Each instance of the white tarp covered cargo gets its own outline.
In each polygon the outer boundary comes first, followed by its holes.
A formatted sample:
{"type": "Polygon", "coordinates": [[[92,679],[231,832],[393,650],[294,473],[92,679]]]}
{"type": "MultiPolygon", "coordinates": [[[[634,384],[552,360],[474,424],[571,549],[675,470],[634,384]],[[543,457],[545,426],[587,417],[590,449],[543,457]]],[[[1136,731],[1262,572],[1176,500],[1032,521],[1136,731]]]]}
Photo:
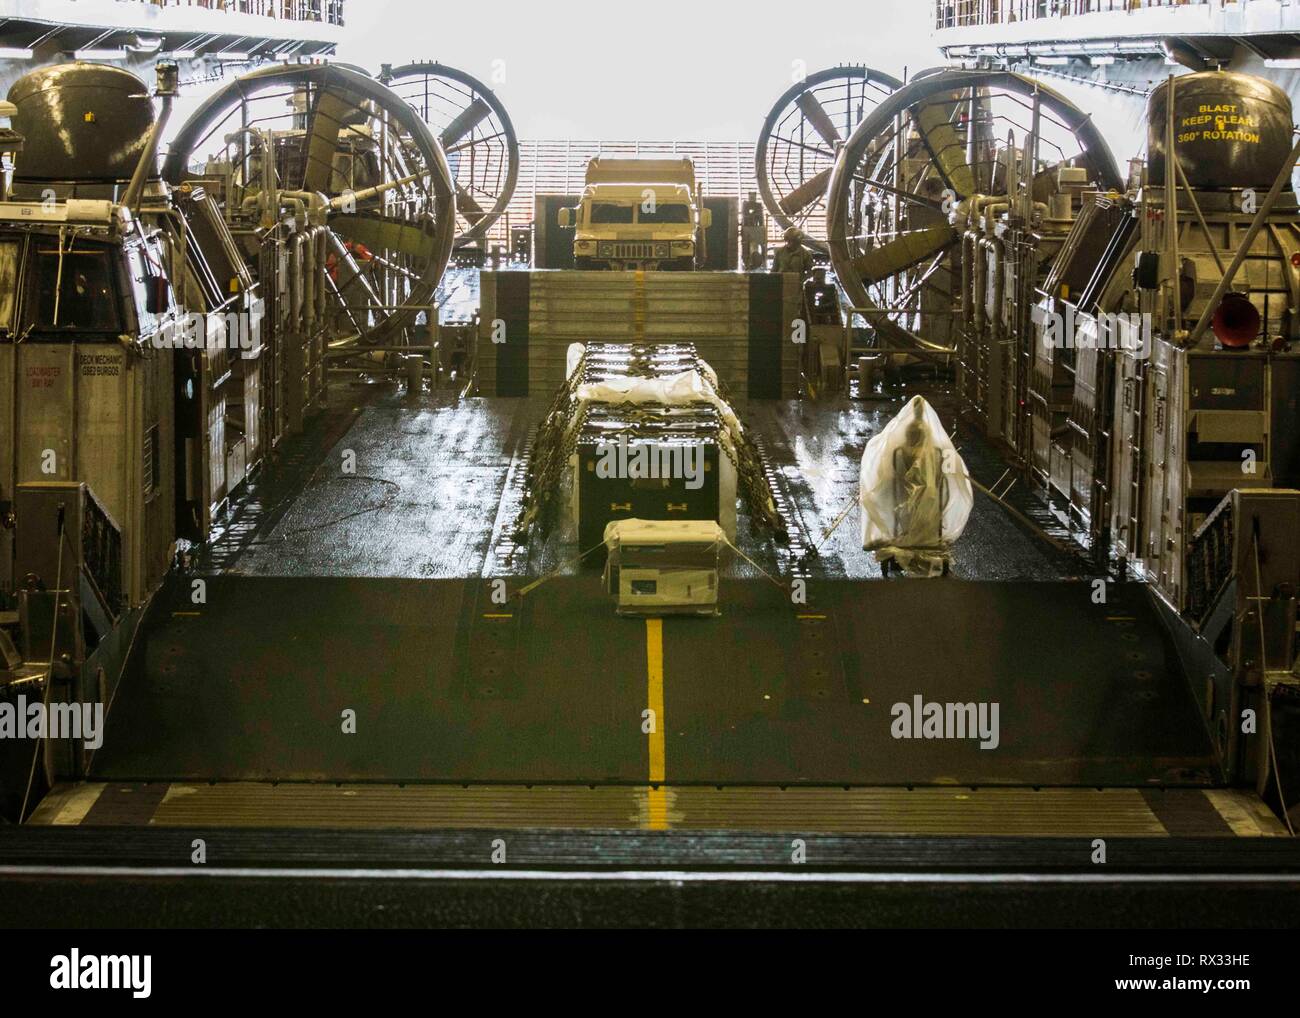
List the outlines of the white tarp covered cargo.
{"type": "Polygon", "coordinates": [[[722,529],[715,521],[662,521],[631,519],[610,522],[605,531],[607,557],[605,583],[607,591],[616,597],[620,613],[650,614],[717,614],[720,555],[728,540],[722,529]]]}
{"type": "MultiPolygon", "coordinates": [[[[718,395],[716,375],[710,366],[701,360],[699,370],[690,370],[659,378],[638,376],[618,377],[577,386],[575,393],[581,407],[593,403],[620,405],[656,404],[670,407],[687,406],[694,403],[707,403],[717,410],[724,426],[718,437],[722,454],[719,460],[719,521],[726,536],[734,541],[737,530],[737,505],[736,442],[743,433],[743,426],[729,404],[718,395]]],[[[577,526],[580,510],[578,485],[570,481],[573,526],[577,526]]],[[[570,457],[570,472],[577,471],[577,454],[570,457]]],[[[572,346],[569,351],[570,361],[581,356],[572,346]]],[[[578,369],[576,364],[570,368],[570,376],[578,369]]]]}
{"type": "Polygon", "coordinates": [[[862,508],[862,540],[864,549],[873,552],[879,562],[894,562],[908,570],[931,575],[942,571],[952,545],[965,530],[975,500],[967,468],[932,407],[918,395],[868,444],[863,457],[860,476],[860,501],[862,508]]]}
{"type": "Polygon", "coordinates": [[[656,378],[635,376],[612,378],[601,382],[582,384],[577,389],[577,397],[582,403],[597,402],[613,404],[630,403],[634,404],[655,403],[671,406],[679,406],[697,402],[709,403],[715,407],[731,431],[738,435],[743,433],[743,427],[732,409],[716,392],[716,377],[706,363],[701,365],[707,371],[691,370],[674,375],[656,378]]]}
{"type": "Polygon", "coordinates": [[[566,354],[566,378],[571,378],[577,369],[581,366],[586,350],[585,345],[580,343],[573,343],[569,345],[566,354]]]}

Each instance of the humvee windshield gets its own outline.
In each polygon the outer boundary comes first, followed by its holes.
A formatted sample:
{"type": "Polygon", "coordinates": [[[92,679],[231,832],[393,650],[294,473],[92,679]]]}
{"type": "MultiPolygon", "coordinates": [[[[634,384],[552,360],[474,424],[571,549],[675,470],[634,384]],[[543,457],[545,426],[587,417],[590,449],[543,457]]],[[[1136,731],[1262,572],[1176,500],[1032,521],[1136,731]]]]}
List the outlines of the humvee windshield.
{"type": "Polygon", "coordinates": [[[647,211],[645,207],[640,208],[639,222],[643,224],[689,224],[691,220],[690,208],[684,204],[662,204],[657,206],[653,212],[647,211]]]}
{"type": "Polygon", "coordinates": [[[624,225],[633,223],[633,206],[607,203],[594,203],[591,207],[591,217],[590,221],[592,225],[624,225]]]}

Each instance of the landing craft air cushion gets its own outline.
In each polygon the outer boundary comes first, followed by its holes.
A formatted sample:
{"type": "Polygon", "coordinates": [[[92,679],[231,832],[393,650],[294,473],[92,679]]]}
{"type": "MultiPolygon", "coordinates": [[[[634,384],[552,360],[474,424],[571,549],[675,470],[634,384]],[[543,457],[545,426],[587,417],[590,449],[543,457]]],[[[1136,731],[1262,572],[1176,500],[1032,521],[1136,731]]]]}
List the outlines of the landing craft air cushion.
{"type": "MultiPolygon", "coordinates": [[[[880,838],[964,835],[1056,835],[1088,873],[1092,838],[1113,838],[1120,868],[1140,856],[1176,870],[1183,838],[1200,838],[1201,858],[1260,868],[1288,823],[1297,558],[1292,549],[1300,495],[1291,490],[1294,197],[1280,181],[1295,159],[1258,158],[1247,177],[1200,168],[1162,193],[1151,168],[1125,180],[1094,125],[1070,100],[1010,72],[941,71],[903,80],[849,67],[783,97],[768,136],[769,214],[813,226],[818,207],[844,310],[843,386],[816,402],[797,342],[806,281],[765,272],[655,272],[658,254],[606,252],[619,272],[467,271],[478,343],[468,376],[442,387],[439,315],[454,244],[482,241],[498,202],[453,150],[478,139],[495,106],[463,80],[464,113],[439,129],[396,88],[341,66],[268,66],[219,89],[180,131],[155,177],[156,124],[139,80],[119,70],[70,63],[15,87],[16,132],[38,142],[16,154],[12,325],[0,348],[14,400],[0,478],[16,526],[3,529],[5,624],[23,653],[4,657],[5,691],[107,705],[103,746],[48,742],[37,786],[25,788],[30,754],[3,747],[6,808],[41,836],[66,823],[160,833],[191,827],[426,825],[451,859],[476,866],[453,830],[554,826],[526,862],[639,865],[657,852],[702,851],[705,863],[787,866],[761,838],[790,830],[862,871],[880,838]],[[947,578],[884,580],[846,519],[862,450],[922,386],[980,490],[947,578]],[[92,133],[95,94],[122,93],[131,155],[94,180],[31,155],[63,125],[26,99],[55,90],[92,133]],[[703,450],[706,480],[596,474],[608,445],[665,439],[703,450]],[[699,376],[700,405],[581,391],[675,358],[699,376]],[[1044,340],[1042,324],[1151,314],[1151,351],[1044,340]],[[155,344],[166,322],[246,312],[255,344],[155,344]],[[799,181],[780,140],[807,128],[832,152],[799,181]],[[955,726],[940,739],[892,721],[938,705],[955,726]],[[565,532],[564,473],[576,469],[577,515],[565,532]],[[611,550],[605,584],[582,556],[589,544],[611,550]],[[1265,196],[1253,214],[1234,204],[1248,184],[1265,196]],[[1148,213],[1159,210],[1180,228],[1160,237],[1148,213]],[[56,191],[52,220],[36,219],[46,187],[56,191]],[[840,108],[820,85],[859,90],[840,108]],[[737,828],[766,832],[736,855],[737,828]],[[724,568],[714,556],[723,537],[739,554],[724,568]],[[587,346],[576,374],[567,360],[572,341],[587,346]],[[1249,452],[1260,473],[1229,475],[1249,452]],[[682,829],[710,832],[683,849],[682,829]]],[[[1183,102],[1248,106],[1255,84],[1189,81],[1183,102]]],[[[1224,905],[1258,915],[1286,904],[1263,884],[1224,905]]],[[[705,223],[699,186],[683,187],[692,242],[705,223]]]]}

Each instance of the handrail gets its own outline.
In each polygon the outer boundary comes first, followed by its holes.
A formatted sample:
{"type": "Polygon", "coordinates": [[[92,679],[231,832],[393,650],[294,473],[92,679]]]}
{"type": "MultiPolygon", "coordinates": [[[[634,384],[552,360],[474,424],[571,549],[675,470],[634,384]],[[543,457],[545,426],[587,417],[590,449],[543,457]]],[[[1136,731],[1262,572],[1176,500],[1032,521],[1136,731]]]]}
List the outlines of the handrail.
{"type": "Polygon", "coordinates": [[[1204,624],[1232,577],[1234,567],[1233,556],[1236,526],[1233,494],[1229,493],[1206,519],[1187,543],[1187,617],[1198,625],[1204,624]]]}
{"type": "MultiPolygon", "coordinates": [[[[935,27],[939,30],[975,26],[998,25],[1066,18],[1095,13],[1128,13],[1155,8],[1187,8],[1224,7],[1228,0],[936,0],[935,27]]],[[[1242,7],[1253,0],[1237,0],[1242,7]]]]}
{"type": "Polygon", "coordinates": [[[81,544],[82,563],[97,592],[112,615],[116,616],[121,611],[123,598],[123,546],[121,529],[87,484],[83,506],[81,544]]]}
{"type": "Polygon", "coordinates": [[[250,14],[287,21],[312,22],[340,26],[344,25],[344,0],[127,0],[157,7],[196,7],[233,13],[250,14]]]}

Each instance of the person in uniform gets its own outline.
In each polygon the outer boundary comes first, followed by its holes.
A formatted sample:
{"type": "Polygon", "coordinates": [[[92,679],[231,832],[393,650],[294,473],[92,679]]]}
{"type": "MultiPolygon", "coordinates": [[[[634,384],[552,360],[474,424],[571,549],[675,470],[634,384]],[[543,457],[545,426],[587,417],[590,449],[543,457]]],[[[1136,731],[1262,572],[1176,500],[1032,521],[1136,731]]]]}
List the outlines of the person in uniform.
{"type": "Polygon", "coordinates": [[[802,280],[807,280],[812,274],[816,264],[813,255],[803,244],[804,236],[801,230],[793,227],[784,232],[785,246],[776,252],[773,263],[773,273],[796,273],[802,280]]]}
{"type": "Polygon", "coordinates": [[[828,281],[826,267],[817,266],[804,286],[804,295],[810,324],[819,324],[842,325],[838,292],[834,284],[828,281]]]}

